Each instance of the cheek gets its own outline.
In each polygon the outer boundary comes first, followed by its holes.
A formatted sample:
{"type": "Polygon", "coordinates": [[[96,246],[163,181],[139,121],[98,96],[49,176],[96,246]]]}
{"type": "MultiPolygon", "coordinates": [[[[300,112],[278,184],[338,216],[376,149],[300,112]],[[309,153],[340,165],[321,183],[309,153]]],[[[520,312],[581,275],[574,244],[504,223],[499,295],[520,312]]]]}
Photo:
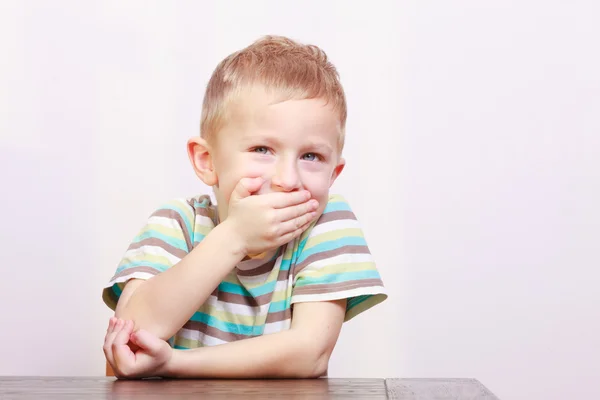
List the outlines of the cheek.
{"type": "Polygon", "coordinates": [[[310,192],[312,198],[316,199],[319,203],[319,210],[321,211],[326,205],[328,198],[329,194],[330,180],[330,174],[326,173],[308,173],[303,178],[303,184],[304,188],[310,192]]]}
{"type": "Polygon", "coordinates": [[[236,159],[232,157],[229,161],[221,174],[218,174],[219,180],[219,187],[224,197],[228,200],[235,187],[242,178],[267,177],[269,173],[269,166],[265,163],[258,162],[249,158],[240,157],[236,159]]]}

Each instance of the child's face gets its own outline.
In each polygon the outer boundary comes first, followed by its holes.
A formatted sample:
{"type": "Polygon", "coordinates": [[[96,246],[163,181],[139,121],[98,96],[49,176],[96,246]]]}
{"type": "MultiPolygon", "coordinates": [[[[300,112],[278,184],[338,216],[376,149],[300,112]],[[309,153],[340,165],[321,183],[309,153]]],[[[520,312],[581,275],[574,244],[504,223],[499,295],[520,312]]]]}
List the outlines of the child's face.
{"type": "Polygon", "coordinates": [[[256,194],[261,194],[279,191],[287,192],[307,189],[319,203],[319,214],[324,210],[328,199],[329,189],[345,165],[339,154],[340,125],[337,113],[321,99],[293,100],[277,103],[273,103],[273,97],[263,93],[254,95],[236,109],[235,116],[217,136],[211,152],[218,183],[215,193],[219,207],[219,215],[221,222],[226,218],[230,196],[240,179],[247,177],[261,177],[266,181],[256,194]]]}

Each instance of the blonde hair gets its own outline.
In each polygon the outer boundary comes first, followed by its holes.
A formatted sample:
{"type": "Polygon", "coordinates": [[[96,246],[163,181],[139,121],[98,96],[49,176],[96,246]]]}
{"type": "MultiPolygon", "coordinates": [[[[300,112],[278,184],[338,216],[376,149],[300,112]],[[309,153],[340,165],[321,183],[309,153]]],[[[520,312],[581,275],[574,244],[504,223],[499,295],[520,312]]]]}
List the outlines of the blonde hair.
{"type": "Polygon", "coordinates": [[[347,111],[346,99],[336,68],[328,59],[326,53],[317,46],[301,44],[283,36],[265,36],[245,48],[230,55],[218,64],[211,77],[207,86],[202,108],[200,132],[202,137],[210,140],[227,123],[229,106],[240,97],[244,89],[261,86],[278,94],[280,101],[295,99],[308,99],[323,98],[339,115],[341,132],[340,139],[340,152],[343,145],[347,111]]]}

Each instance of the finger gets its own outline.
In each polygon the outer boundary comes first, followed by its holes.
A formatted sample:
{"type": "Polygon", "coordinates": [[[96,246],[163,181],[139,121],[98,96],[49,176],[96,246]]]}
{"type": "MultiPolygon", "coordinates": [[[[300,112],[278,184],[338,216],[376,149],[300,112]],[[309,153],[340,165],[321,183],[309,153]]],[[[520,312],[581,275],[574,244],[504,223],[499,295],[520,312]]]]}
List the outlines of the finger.
{"type": "Polygon", "coordinates": [[[119,323],[120,320],[116,318],[112,318],[109,322],[109,332],[105,335],[105,339],[104,343],[105,353],[107,352],[106,348],[111,348],[115,338],[118,333],[122,327],[119,323]]]}
{"type": "Polygon", "coordinates": [[[133,373],[133,369],[135,366],[135,355],[131,349],[127,344],[129,342],[129,338],[133,328],[133,321],[127,320],[128,321],[119,320],[117,323],[118,332],[116,334],[111,347],[112,355],[115,366],[118,366],[118,371],[123,375],[128,376],[133,373]]]}
{"type": "Polygon", "coordinates": [[[114,362],[114,358],[113,354],[112,347],[116,333],[115,335],[114,330],[116,323],[116,318],[112,318],[109,322],[109,332],[105,336],[103,347],[103,351],[106,359],[113,369],[114,371],[116,367],[114,362]]]}
{"type": "Polygon", "coordinates": [[[117,334],[122,330],[124,323],[124,321],[120,319],[118,319],[115,321],[115,325],[112,333],[116,335],[117,334]]]}
{"type": "Polygon", "coordinates": [[[313,220],[311,220],[299,228],[282,236],[280,239],[280,245],[290,242],[298,237],[304,232],[308,229],[313,222],[313,220]]]}
{"type": "Polygon", "coordinates": [[[285,222],[281,223],[280,232],[283,235],[288,233],[293,232],[314,220],[318,214],[314,211],[306,213],[298,217],[292,219],[285,222]]]}
{"type": "Polygon", "coordinates": [[[108,329],[107,328],[107,333],[112,333],[113,329],[114,331],[115,324],[117,319],[115,317],[111,317],[109,320],[108,329]]]}
{"type": "Polygon", "coordinates": [[[314,211],[318,209],[318,200],[312,199],[307,202],[302,203],[297,205],[279,209],[277,211],[278,220],[283,222],[291,220],[297,218],[314,211]]]}
{"type": "Polygon", "coordinates": [[[127,345],[117,345],[113,344],[113,347],[112,351],[113,355],[114,365],[113,369],[117,372],[120,377],[133,377],[133,374],[135,374],[136,364],[136,356],[127,345]]]}
{"type": "Polygon", "coordinates": [[[303,191],[287,192],[275,192],[263,195],[268,198],[269,205],[275,208],[283,208],[301,204],[308,201],[311,197],[310,191],[302,190],[303,191]]]}
{"type": "Polygon", "coordinates": [[[141,329],[136,332],[132,334],[130,338],[133,343],[137,345],[144,350],[149,354],[153,355],[158,353],[161,348],[162,344],[162,340],[144,329],[141,329]]]}
{"type": "Polygon", "coordinates": [[[250,196],[260,188],[264,182],[264,178],[258,177],[256,178],[243,178],[238,182],[233,191],[232,196],[235,200],[239,200],[250,196]]]}
{"type": "Polygon", "coordinates": [[[114,340],[113,344],[120,345],[125,345],[129,342],[129,338],[133,329],[133,321],[129,320],[126,321],[120,320],[117,324],[121,323],[121,329],[117,333],[114,340]]]}
{"type": "Polygon", "coordinates": [[[116,370],[116,365],[115,365],[113,353],[112,348],[112,343],[105,343],[103,347],[103,351],[105,355],[105,357],[107,361],[111,366],[113,370],[116,370]]]}

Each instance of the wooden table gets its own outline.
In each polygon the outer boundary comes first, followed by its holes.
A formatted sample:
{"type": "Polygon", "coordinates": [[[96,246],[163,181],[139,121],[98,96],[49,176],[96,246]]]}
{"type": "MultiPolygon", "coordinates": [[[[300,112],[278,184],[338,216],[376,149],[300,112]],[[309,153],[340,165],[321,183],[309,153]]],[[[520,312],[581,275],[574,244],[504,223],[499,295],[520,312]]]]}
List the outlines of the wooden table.
{"type": "Polygon", "coordinates": [[[334,379],[294,380],[166,380],[159,379],[137,380],[117,380],[111,377],[0,377],[0,399],[139,399],[228,399],[233,398],[254,399],[277,398],[308,399],[389,399],[424,400],[499,400],[475,379],[334,379]]]}

